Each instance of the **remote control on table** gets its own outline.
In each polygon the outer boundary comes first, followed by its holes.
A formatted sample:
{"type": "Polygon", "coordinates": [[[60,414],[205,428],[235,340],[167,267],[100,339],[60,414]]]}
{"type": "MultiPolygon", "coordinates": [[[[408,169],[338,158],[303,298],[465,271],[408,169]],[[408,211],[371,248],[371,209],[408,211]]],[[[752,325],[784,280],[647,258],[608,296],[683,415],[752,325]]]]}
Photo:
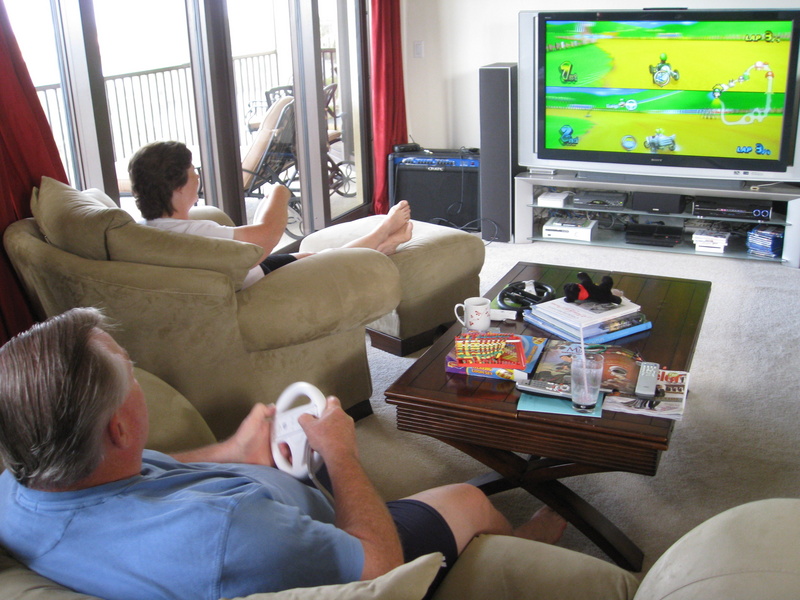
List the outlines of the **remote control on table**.
{"type": "Polygon", "coordinates": [[[570,397],[570,386],[567,384],[562,384],[540,380],[526,379],[521,381],[517,381],[516,384],[517,389],[527,392],[543,394],[555,394],[559,396],[566,397],[570,397]]]}
{"type": "Polygon", "coordinates": [[[635,395],[640,398],[651,399],[655,397],[656,384],[659,370],[659,364],[651,362],[642,362],[640,369],[635,390],[635,395]]]}

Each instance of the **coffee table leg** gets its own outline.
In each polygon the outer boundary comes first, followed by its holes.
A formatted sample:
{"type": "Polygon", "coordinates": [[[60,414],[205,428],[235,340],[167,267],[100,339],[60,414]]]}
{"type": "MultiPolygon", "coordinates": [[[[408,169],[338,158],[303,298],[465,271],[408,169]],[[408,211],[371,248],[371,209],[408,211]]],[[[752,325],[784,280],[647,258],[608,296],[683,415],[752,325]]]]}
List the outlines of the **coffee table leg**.
{"type": "MultiPolygon", "coordinates": [[[[557,467],[530,470],[531,463],[547,464],[547,459],[533,458],[526,460],[513,453],[484,447],[449,439],[437,438],[455,447],[491,468],[495,471],[468,481],[478,487],[488,495],[521,487],[552,508],[591,540],[616,563],[623,568],[637,572],[642,571],[643,553],[630,539],[605,516],[565,485],[554,479],[548,478],[557,476],[557,467]]],[[[565,476],[602,471],[593,467],[576,465],[563,465],[565,476]]]]}
{"type": "Polygon", "coordinates": [[[643,553],[630,539],[601,513],[563,484],[557,481],[548,481],[542,483],[521,485],[524,489],[552,508],[591,540],[617,564],[623,568],[637,572],[641,571],[643,560],[643,553]]]}

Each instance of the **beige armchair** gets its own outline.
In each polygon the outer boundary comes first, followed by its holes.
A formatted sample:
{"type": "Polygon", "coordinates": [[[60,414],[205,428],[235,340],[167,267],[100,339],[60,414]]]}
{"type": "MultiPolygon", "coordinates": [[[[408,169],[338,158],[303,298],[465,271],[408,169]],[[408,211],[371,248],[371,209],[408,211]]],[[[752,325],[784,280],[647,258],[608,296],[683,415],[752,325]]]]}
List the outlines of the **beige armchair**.
{"type": "MultiPolygon", "coordinates": [[[[45,177],[31,199],[34,218],[18,221],[7,228],[3,244],[39,317],[53,316],[75,306],[99,306],[120,325],[114,335],[139,366],[167,382],[190,399],[218,438],[230,434],[256,401],[272,402],[287,385],[300,379],[316,384],[324,393],[338,395],[347,409],[367,408],[372,389],[366,352],[365,325],[394,309],[400,300],[399,274],[392,261],[377,251],[362,249],[332,250],[286,266],[244,290],[240,289],[247,270],[257,261],[263,250],[251,244],[166,232],[141,225],[98,190],[80,191],[45,177]]],[[[210,208],[196,209],[193,215],[232,224],[220,210],[210,208]]]]}

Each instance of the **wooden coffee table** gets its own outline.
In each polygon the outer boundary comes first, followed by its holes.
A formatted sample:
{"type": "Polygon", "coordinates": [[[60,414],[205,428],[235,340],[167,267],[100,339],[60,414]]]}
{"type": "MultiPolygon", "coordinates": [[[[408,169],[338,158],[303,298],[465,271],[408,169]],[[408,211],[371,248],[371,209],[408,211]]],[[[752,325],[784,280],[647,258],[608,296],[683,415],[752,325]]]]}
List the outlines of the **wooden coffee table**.
{"type": "MultiPolygon", "coordinates": [[[[398,429],[431,436],[460,450],[490,467],[492,472],[471,482],[490,494],[520,486],[550,506],[592,540],[617,564],[632,571],[641,571],[643,555],[640,549],[602,514],[558,480],[588,473],[619,471],[655,476],[661,453],[668,449],[674,420],[604,411],[601,418],[516,411],[519,394],[513,382],[446,373],[445,358],[462,326],[456,323],[386,391],[387,402],[396,405],[398,429]]],[[[612,342],[639,352],[644,359],[671,369],[689,371],[711,286],[710,282],[626,273],[613,273],[585,270],[596,281],[604,274],[611,274],[615,288],[623,289],[627,297],[640,305],[653,324],[653,329],[612,342]]],[[[519,262],[485,296],[493,299],[509,282],[534,279],[551,285],[561,297],[564,282],[576,282],[579,269],[519,262]]],[[[551,336],[519,319],[513,323],[498,324],[502,331],[547,337],[551,336]]]]}

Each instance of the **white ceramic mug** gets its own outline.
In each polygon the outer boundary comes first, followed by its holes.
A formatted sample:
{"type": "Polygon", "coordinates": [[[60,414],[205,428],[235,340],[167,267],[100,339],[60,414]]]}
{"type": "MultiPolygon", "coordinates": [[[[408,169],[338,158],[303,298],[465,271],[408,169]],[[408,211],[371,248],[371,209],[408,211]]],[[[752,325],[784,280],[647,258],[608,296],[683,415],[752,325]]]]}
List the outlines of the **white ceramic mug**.
{"type": "Polygon", "coordinates": [[[490,327],[490,300],[482,297],[472,297],[467,299],[462,303],[455,305],[454,310],[457,320],[469,330],[480,331],[487,331],[490,327]],[[463,315],[459,315],[459,309],[463,310],[463,315]]]}

